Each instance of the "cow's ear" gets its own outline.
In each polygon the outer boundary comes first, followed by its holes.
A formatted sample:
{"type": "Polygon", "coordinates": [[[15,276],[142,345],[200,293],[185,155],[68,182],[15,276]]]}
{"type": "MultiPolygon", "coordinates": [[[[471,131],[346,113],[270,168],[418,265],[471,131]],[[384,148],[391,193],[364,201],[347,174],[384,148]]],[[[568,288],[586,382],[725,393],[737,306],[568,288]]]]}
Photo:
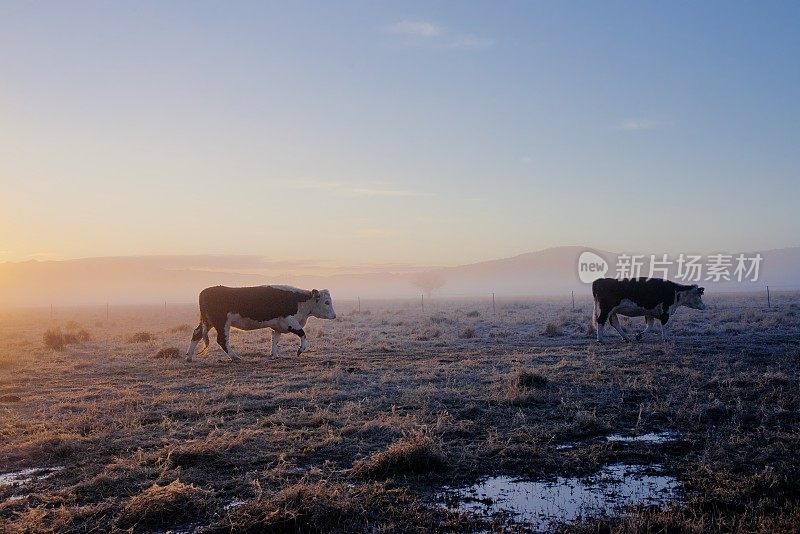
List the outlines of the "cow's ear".
{"type": "Polygon", "coordinates": [[[705,288],[703,287],[699,287],[698,289],[698,293],[699,295],[703,295],[704,291],[705,288]]]}
{"type": "Polygon", "coordinates": [[[320,294],[318,290],[317,289],[313,289],[311,293],[311,296],[314,298],[319,298],[319,294],[320,294]]]}

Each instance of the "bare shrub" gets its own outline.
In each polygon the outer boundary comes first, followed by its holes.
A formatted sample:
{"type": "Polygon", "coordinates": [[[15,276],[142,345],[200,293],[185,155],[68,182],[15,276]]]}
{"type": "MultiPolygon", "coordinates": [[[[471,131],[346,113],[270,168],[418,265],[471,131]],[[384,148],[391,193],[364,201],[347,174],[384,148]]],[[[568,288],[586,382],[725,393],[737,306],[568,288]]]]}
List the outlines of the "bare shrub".
{"type": "Polygon", "coordinates": [[[526,371],[519,371],[505,376],[496,385],[493,392],[494,400],[500,404],[505,404],[519,406],[528,405],[538,402],[542,395],[536,390],[545,388],[548,382],[546,378],[539,374],[526,371]]]}
{"type": "Polygon", "coordinates": [[[453,320],[443,314],[438,314],[430,317],[430,321],[435,325],[444,324],[452,324],[453,320]]]}
{"type": "Polygon", "coordinates": [[[475,329],[471,327],[467,327],[459,336],[460,338],[465,339],[470,339],[475,337],[476,335],[475,329]]]}
{"type": "Polygon", "coordinates": [[[174,347],[170,347],[166,348],[163,348],[158,351],[155,356],[156,359],[173,359],[180,358],[181,354],[179,349],[174,347]]]}
{"type": "Polygon", "coordinates": [[[135,333],[128,337],[127,341],[130,343],[140,343],[152,341],[153,337],[151,333],[143,331],[144,332],[139,332],[135,333]]]}
{"type": "Polygon", "coordinates": [[[84,329],[80,329],[75,335],[76,339],[77,337],[78,342],[88,342],[92,340],[92,336],[91,333],[84,329]]]}
{"type": "Polygon", "coordinates": [[[530,388],[541,389],[547,386],[548,380],[547,378],[540,374],[527,371],[521,371],[516,374],[514,379],[519,386],[525,388],[530,388]]]}
{"type": "Polygon", "coordinates": [[[195,523],[200,519],[209,517],[214,501],[213,493],[206,490],[176,480],[165,486],[154,485],[130,499],[124,507],[117,522],[117,526],[124,528],[130,528],[134,527],[138,530],[147,530],[160,527],[172,526],[190,522],[195,523]]]}
{"type": "Polygon", "coordinates": [[[480,315],[480,313],[476,310],[474,310],[469,312],[465,315],[468,317],[479,317],[480,315]]]}
{"type": "Polygon", "coordinates": [[[49,329],[44,332],[43,339],[44,343],[46,347],[56,351],[62,351],[65,347],[64,336],[60,329],[49,329]]]}
{"type": "Polygon", "coordinates": [[[548,322],[541,334],[542,336],[549,337],[554,337],[559,336],[563,334],[559,325],[554,322],[548,322]]]}
{"type": "Polygon", "coordinates": [[[43,342],[46,347],[56,351],[62,351],[67,345],[80,343],[90,341],[92,338],[91,334],[85,330],[81,330],[76,333],[64,333],[59,329],[49,329],[43,333],[43,342]]]}
{"type": "Polygon", "coordinates": [[[169,328],[168,332],[173,334],[182,333],[187,333],[193,330],[192,326],[188,324],[184,323],[184,324],[174,326],[170,328],[169,328]]]}
{"type": "Polygon", "coordinates": [[[397,441],[392,444],[385,450],[374,454],[367,458],[354,462],[352,472],[355,477],[386,477],[407,474],[423,474],[438,470],[444,467],[445,461],[438,445],[429,436],[416,436],[411,438],[397,441]]]}

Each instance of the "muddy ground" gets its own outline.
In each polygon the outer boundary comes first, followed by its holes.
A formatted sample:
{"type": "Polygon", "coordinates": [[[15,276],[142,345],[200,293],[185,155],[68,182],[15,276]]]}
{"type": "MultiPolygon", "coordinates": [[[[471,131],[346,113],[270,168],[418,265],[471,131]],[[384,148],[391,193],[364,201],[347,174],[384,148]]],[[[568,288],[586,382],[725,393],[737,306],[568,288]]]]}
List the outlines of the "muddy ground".
{"type": "MultiPolygon", "coordinates": [[[[656,465],[680,483],[680,497],[661,505],[630,505],[621,516],[591,517],[549,528],[592,531],[800,531],[798,452],[800,448],[800,294],[775,295],[770,310],[758,295],[708,296],[709,311],[680,310],[672,329],[673,340],[664,344],[657,335],[627,345],[609,331],[607,344],[595,343],[589,322],[590,302],[580,297],[575,312],[567,299],[499,300],[494,314],[490,300],[428,300],[424,312],[417,301],[366,302],[359,314],[350,302],[339,302],[336,321],[310,321],[310,353],[295,357],[296,339],[284,335],[278,359],[269,356],[269,332],[234,332],[233,344],[243,361],[233,365],[216,345],[189,365],[182,358],[197,317],[193,306],[93,308],[4,311],[0,319],[0,532],[135,531],[433,531],[528,530],[513,516],[476,515],[441,503],[440,489],[476,483],[487,476],[506,475],[532,480],[590,476],[609,464],[656,465]],[[607,441],[609,434],[637,435],[667,431],[676,438],[663,443],[607,441]]],[[[629,320],[627,329],[641,329],[643,320],[629,320]]]]}

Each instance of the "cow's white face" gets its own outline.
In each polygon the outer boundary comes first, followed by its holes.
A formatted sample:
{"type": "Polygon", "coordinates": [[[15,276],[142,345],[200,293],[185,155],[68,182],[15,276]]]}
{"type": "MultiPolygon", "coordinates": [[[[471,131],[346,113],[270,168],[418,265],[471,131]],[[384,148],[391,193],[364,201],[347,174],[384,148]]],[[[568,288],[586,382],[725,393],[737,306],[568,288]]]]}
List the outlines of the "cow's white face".
{"type": "Polygon", "coordinates": [[[701,299],[705,288],[694,285],[692,288],[678,293],[678,304],[681,305],[700,310],[705,310],[706,306],[701,299]]]}
{"type": "Polygon", "coordinates": [[[324,319],[336,319],[336,314],[333,307],[330,293],[328,289],[318,290],[314,289],[312,292],[312,305],[310,315],[324,319]]]}

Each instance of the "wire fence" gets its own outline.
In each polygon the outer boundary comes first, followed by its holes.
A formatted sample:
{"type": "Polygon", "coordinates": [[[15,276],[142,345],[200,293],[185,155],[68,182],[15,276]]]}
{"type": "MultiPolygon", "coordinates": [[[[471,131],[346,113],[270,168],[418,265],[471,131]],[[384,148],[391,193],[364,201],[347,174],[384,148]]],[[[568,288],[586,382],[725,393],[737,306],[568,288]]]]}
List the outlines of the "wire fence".
{"type": "MultiPolygon", "coordinates": [[[[538,295],[532,294],[509,295],[494,292],[481,294],[448,292],[421,293],[414,295],[384,297],[359,295],[334,299],[334,305],[340,313],[360,313],[389,308],[417,309],[423,312],[432,312],[460,305],[480,306],[496,314],[506,307],[534,303],[558,304],[572,310],[580,310],[593,305],[593,299],[590,290],[571,290],[559,293],[538,295]]],[[[95,318],[109,322],[129,316],[134,309],[146,310],[151,320],[155,322],[160,320],[165,324],[179,320],[184,320],[197,314],[197,303],[164,300],[158,303],[115,303],[110,301],[99,305],[49,305],[50,323],[71,318],[74,311],[80,309],[93,312],[95,318]]],[[[751,308],[775,309],[800,302],[800,286],[766,285],[760,289],[741,292],[726,291],[720,292],[706,292],[703,299],[710,305],[727,305],[751,308]]]]}

